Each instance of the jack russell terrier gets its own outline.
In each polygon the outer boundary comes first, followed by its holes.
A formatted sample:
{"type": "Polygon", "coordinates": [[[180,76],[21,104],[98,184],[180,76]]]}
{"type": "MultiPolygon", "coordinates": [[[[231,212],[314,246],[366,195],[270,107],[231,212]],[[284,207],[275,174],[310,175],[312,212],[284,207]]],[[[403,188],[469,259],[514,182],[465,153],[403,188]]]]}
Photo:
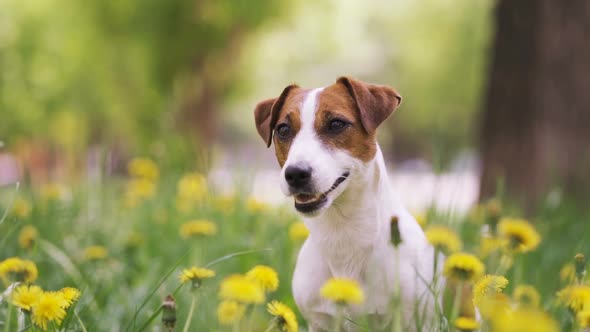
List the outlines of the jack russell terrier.
{"type": "MultiPolygon", "coordinates": [[[[324,331],[332,328],[337,310],[336,306],[320,296],[320,289],[327,280],[334,277],[354,279],[361,285],[366,296],[363,305],[348,306],[346,313],[347,317],[368,317],[382,327],[392,323],[393,312],[391,304],[399,286],[404,330],[427,330],[426,325],[416,327],[416,313],[421,313],[423,322],[433,319],[436,301],[427,286],[433,277],[434,249],[429,245],[421,228],[412,216],[401,204],[390,185],[382,153],[376,141],[376,129],[401,103],[402,97],[390,87],[365,83],[348,77],[341,77],[333,85],[316,89],[303,89],[296,85],[287,86],[279,97],[260,102],[255,109],[255,120],[258,132],[269,148],[274,141],[276,156],[281,167],[280,186],[285,195],[294,196],[294,207],[303,217],[310,234],[300,250],[292,282],[292,287],[296,303],[309,325],[310,331],[324,331]],[[397,217],[402,242],[396,248],[391,242],[391,217],[397,217]]],[[[354,332],[355,324],[345,323],[343,329],[354,332]]]]}

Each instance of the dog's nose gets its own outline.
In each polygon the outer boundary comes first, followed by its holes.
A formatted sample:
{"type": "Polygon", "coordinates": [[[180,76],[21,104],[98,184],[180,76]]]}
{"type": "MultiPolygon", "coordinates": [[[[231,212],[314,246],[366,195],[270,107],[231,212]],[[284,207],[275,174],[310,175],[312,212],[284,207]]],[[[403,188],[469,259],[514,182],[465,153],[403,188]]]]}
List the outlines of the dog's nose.
{"type": "Polygon", "coordinates": [[[285,178],[290,187],[297,188],[301,188],[309,184],[311,177],[312,170],[309,166],[299,165],[292,166],[288,166],[285,171],[285,178]]]}

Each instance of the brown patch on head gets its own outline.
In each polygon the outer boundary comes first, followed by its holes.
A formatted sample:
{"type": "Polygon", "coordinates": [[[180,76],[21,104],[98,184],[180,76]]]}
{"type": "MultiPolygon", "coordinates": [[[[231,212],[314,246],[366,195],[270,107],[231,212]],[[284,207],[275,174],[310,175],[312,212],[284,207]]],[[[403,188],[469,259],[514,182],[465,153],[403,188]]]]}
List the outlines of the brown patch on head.
{"type": "Polygon", "coordinates": [[[273,130],[275,130],[285,123],[289,128],[289,134],[285,137],[275,134],[273,139],[275,147],[275,154],[280,165],[282,168],[285,162],[286,162],[291,145],[295,137],[301,128],[301,116],[300,109],[304,99],[307,94],[307,90],[298,89],[289,94],[278,114],[276,123],[273,130]]]}
{"type": "Polygon", "coordinates": [[[315,119],[314,128],[322,142],[329,148],[334,149],[346,150],[354,157],[366,162],[372,159],[376,152],[376,143],[375,132],[368,133],[363,127],[361,118],[354,100],[345,87],[341,84],[334,84],[324,89],[319,95],[318,107],[315,119]],[[329,127],[331,122],[335,120],[341,120],[348,124],[345,128],[337,132],[332,132],[329,127]]]}

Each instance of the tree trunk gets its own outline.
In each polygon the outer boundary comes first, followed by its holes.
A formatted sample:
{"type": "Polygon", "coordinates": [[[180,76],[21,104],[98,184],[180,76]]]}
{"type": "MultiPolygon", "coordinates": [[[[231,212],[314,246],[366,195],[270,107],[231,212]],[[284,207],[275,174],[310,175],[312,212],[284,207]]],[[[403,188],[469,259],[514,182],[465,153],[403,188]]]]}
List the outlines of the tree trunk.
{"type": "Polygon", "coordinates": [[[559,0],[499,0],[496,10],[496,33],[491,61],[489,81],[481,125],[481,148],[483,168],[480,198],[484,199],[496,194],[499,181],[503,184],[504,194],[529,208],[536,206],[548,191],[554,188],[563,190],[566,195],[578,199],[590,197],[590,1],[584,0],[563,1],[559,0]]]}

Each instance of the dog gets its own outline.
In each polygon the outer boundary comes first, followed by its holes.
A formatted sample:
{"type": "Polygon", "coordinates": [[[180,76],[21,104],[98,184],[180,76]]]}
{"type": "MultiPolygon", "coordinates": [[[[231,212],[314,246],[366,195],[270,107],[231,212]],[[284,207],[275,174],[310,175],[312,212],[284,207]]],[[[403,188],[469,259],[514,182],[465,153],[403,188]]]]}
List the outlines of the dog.
{"type": "MultiPolygon", "coordinates": [[[[320,290],[326,281],[335,277],[348,278],[357,281],[364,291],[365,299],[362,305],[347,306],[346,317],[369,317],[372,323],[383,328],[392,322],[392,299],[400,292],[404,331],[417,330],[427,331],[426,325],[417,328],[416,313],[421,313],[424,323],[433,318],[437,300],[428,288],[428,283],[433,277],[434,250],[429,244],[420,226],[408,211],[403,207],[390,185],[382,152],[376,140],[377,129],[400,105],[402,98],[394,89],[386,86],[370,84],[348,77],[340,77],[334,84],[318,89],[304,89],[296,85],[287,86],[278,97],[258,102],[254,112],[257,131],[269,148],[274,141],[276,157],[281,168],[280,187],[285,195],[293,197],[295,209],[302,215],[310,233],[299,253],[292,281],[294,299],[301,313],[308,323],[310,331],[326,331],[332,328],[338,307],[320,296],[320,290]],[[391,242],[392,216],[397,222],[401,243],[396,246],[391,242]]],[[[347,321],[341,328],[347,331],[356,331],[356,325],[347,321]]]]}

